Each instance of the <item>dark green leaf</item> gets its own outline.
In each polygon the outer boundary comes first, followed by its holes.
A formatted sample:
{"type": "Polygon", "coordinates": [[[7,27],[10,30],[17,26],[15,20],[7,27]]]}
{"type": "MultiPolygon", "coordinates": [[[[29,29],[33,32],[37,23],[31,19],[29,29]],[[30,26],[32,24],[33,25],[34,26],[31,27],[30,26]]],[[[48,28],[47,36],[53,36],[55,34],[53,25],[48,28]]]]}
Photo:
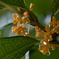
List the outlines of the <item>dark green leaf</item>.
{"type": "Polygon", "coordinates": [[[0,1],[9,5],[11,5],[19,7],[23,7],[24,9],[24,0],[0,0],[0,1]]]}
{"type": "Polygon", "coordinates": [[[15,12],[22,15],[23,10],[21,8],[25,8],[25,5],[23,0],[18,0],[13,3],[13,0],[7,0],[6,2],[5,0],[0,0],[0,5],[2,5],[1,8],[3,8],[2,6],[5,6],[5,8],[15,12]],[[20,7],[22,7],[20,8],[20,7]]]}
{"type": "Polygon", "coordinates": [[[54,15],[55,16],[58,21],[59,19],[59,8],[54,15]]]}
{"type": "Polygon", "coordinates": [[[36,40],[32,38],[27,37],[23,37],[22,35],[22,37],[18,36],[16,37],[12,37],[4,38],[0,38],[0,59],[20,59],[31,47],[35,44],[39,42],[39,41],[36,40]]]}
{"type": "Polygon", "coordinates": [[[52,17],[56,15],[55,14],[58,12],[59,6],[59,0],[54,0],[52,4],[52,17]]]}
{"type": "Polygon", "coordinates": [[[0,9],[4,9],[5,7],[6,6],[0,5],[0,9]]]}
{"type": "MultiPolygon", "coordinates": [[[[45,54],[47,55],[45,55],[41,52],[38,50],[37,50],[34,52],[32,54],[30,50],[31,55],[30,55],[29,59],[58,59],[59,57],[59,48],[56,48],[53,52],[51,49],[50,54],[50,55],[45,54]]],[[[34,48],[33,50],[35,50],[34,48]]]]}

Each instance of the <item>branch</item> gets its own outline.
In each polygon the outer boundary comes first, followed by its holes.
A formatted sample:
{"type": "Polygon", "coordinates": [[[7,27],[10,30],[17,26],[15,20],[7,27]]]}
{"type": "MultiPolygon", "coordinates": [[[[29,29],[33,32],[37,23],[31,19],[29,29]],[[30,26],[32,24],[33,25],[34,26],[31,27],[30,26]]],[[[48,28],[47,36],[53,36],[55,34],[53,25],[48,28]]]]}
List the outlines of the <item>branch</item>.
{"type": "Polygon", "coordinates": [[[59,45],[59,40],[57,38],[59,35],[56,33],[52,34],[52,36],[53,40],[49,42],[51,43],[49,44],[59,45]]]}
{"type": "Polygon", "coordinates": [[[42,31],[46,32],[45,29],[46,28],[39,23],[37,18],[35,14],[34,14],[25,6],[26,11],[29,13],[30,17],[29,17],[31,24],[31,25],[35,26],[39,26],[38,27],[42,29],[40,30],[44,30],[42,31]]]}
{"type": "Polygon", "coordinates": [[[29,21],[31,21],[31,25],[36,26],[37,26],[42,30],[45,32],[46,32],[45,27],[43,27],[37,20],[36,22],[31,20],[29,21]]]}

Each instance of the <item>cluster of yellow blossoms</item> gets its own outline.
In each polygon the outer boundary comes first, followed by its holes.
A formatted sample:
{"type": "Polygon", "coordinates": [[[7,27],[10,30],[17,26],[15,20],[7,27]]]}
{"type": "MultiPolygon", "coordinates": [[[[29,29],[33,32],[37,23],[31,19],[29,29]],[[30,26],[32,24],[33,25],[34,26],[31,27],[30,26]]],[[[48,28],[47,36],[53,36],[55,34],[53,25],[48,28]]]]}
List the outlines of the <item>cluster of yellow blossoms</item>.
{"type": "MultiPolygon", "coordinates": [[[[52,50],[55,50],[55,48],[57,45],[50,44],[49,42],[53,40],[52,35],[52,34],[56,33],[59,34],[59,22],[58,20],[57,22],[55,17],[53,17],[53,22],[52,20],[49,24],[51,25],[49,26],[53,26],[53,29],[49,29],[51,28],[47,25],[45,28],[46,32],[44,34],[38,26],[35,26],[36,33],[36,37],[41,37],[41,36],[45,38],[41,40],[39,44],[39,48],[40,52],[44,53],[42,54],[48,54],[46,53],[50,52],[50,48],[52,48],[52,50]]],[[[23,26],[31,21],[29,20],[28,16],[29,18],[30,16],[27,11],[23,13],[23,17],[21,17],[17,14],[12,13],[14,14],[12,14],[14,18],[13,23],[13,24],[17,24],[17,26],[13,26],[12,29],[13,33],[16,33],[18,35],[22,34],[22,36],[25,36],[32,37],[29,35],[30,34],[24,31],[28,29],[27,28],[23,26]]],[[[30,11],[34,8],[34,4],[31,3],[30,6],[30,11]]]]}
{"type": "Polygon", "coordinates": [[[17,33],[15,34],[20,35],[22,33],[23,36],[29,36],[30,38],[30,35],[24,31],[28,29],[27,28],[23,26],[29,22],[29,20],[26,16],[22,17],[21,17],[17,14],[13,14],[15,13],[12,14],[15,20],[13,20],[13,24],[17,24],[17,28],[16,26],[13,26],[12,29],[13,33],[17,33]]]}
{"type": "MultiPolygon", "coordinates": [[[[25,24],[26,24],[30,22],[29,18],[27,17],[30,17],[27,11],[23,13],[23,17],[21,17],[17,14],[12,13],[14,14],[12,14],[14,18],[13,23],[13,24],[17,24],[17,26],[13,26],[12,28],[12,32],[18,34],[16,35],[20,35],[22,32],[22,36],[25,36],[32,37],[29,35],[30,34],[24,31],[28,29],[25,27],[24,28],[25,24]]],[[[30,9],[31,11],[34,7],[34,4],[31,3],[30,5],[30,9]]]]}
{"type": "Polygon", "coordinates": [[[55,46],[58,46],[56,45],[51,44],[48,42],[53,40],[52,35],[53,34],[56,32],[58,35],[59,33],[59,21],[56,21],[56,19],[57,18],[53,17],[53,21],[52,21],[49,23],[51,27],[52,25],[53,27],[52,31],[48,25],[45,27],[46,32],[44,33],[42,33],[38,26],[35,26],[36,32],[36,37],[41,37],[41,36],[45,38],[40,41],[39,48],[40,52],[44,53],[42,54],[48,54],[46,53],[50,52],[50,48],[52,48],[52,50],[55,50],[55,46]]]}

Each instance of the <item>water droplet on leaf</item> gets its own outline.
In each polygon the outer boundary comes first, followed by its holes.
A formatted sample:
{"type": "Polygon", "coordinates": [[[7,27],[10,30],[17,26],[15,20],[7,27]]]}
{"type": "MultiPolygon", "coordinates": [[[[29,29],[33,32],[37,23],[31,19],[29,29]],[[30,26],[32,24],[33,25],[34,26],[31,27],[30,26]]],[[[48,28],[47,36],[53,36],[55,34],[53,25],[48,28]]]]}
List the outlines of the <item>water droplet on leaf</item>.
{"type": "Polygon", "coordinates": [[[51,55],[50,54],[50,52],[47,52],[47,56],[51,55]]]}

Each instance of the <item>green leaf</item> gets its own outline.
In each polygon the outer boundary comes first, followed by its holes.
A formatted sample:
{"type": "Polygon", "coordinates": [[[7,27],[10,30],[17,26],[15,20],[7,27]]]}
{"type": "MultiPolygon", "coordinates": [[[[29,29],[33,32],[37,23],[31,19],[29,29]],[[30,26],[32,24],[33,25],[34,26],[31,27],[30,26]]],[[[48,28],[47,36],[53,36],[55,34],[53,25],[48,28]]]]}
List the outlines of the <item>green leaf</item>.
{"type": "Polygon", "coordinates": [[[58,21],[59,19],[59,8],[54,15],[55,16],[58,21]]]}
{"type": "Polygon", "coordinates": [[[58,14],[59,4],[59,0],[54,0],[52,4],[52,17],[56,15],[57,12],[58,14]]]}
{"type": "Polygon", "coordinates": [[[16,36],[14,37],[10,37],[4,38],[0,38],[0,59],[20,59],[31,47],[35,44],[40,42],[32,38],[20,36],[16,36]]]}
{"type": "Polygon", "coordinates": [[[24,9],[24,4],[25,6],[24,1],[25,0],[5,0],[7,1],[3,0],[0,0],[0,1],[9,5],[11,5],[19,7],[23,7],[24,9]]]}
{"type": "MultiPolygon", "coordinates": [[[[34,51],[36,52],[31,53],[30,57],[28,58],[31,59],[58,59],[59,57],[59,48],[58,48],[54,50],[52,50],[50,51],[50,55],[47,54],[45,55],[41,52],[38,50],[34,51]]],[[[32,52],[34,50],[33,48],[32,52]]]]}
{"type": "Polygon", "coordinates": [[[0,5],[0,9],[4,9],[5,7],[6,6],[0,5]]]}
{"type": "Polygon", "coordinates": [[[10,24],[4,25],[2,28],[1,26],[0,30],[6,29],[5,28],[15,24],[11,23],[8,23],[10,24]]]}
{"type": "Polygon", "coordinates": [[[14,2],[12,1],[14,0],[10,0],[4,1],[6,0],[0,0],[0,5],[3,5],[0,7],[3,8],[2,6],[5,6],[5,8],[17,13],[21,15],[22,15],[23,10],[21,9],[26,7],[25,6],[25,5],[23,0],[18,0],[14,2]],[[19,10],[18,11],[18,9],[19,9],[19,10]]]}

